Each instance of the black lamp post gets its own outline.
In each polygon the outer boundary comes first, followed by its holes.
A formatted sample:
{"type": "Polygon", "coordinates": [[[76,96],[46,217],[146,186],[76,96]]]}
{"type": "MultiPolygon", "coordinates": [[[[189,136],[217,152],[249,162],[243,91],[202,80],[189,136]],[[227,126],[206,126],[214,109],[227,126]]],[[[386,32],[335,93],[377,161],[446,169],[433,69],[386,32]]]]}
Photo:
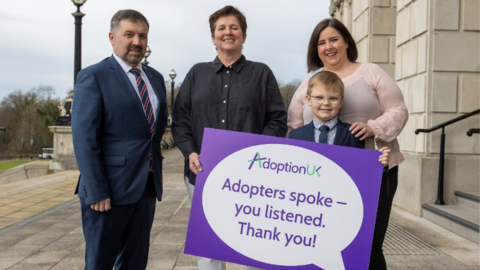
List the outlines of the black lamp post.
{"type": "Polygon", "coordinates": [[[75,87],[77,76],[78,74],[81,69],[81,37],[82,39],[81,31],[82,19],[85,14],[80,11],[80,7],[88,0],[71,0],[77,7],[77,11],[71,14],[75,17],[75,42],[74,63],[74,85],[75,87]]]}
{"type": "Polygon", "coordinates": [[[172,80],[171,81],[171,107],[169,119],[170,121],[170,127],[171,125],[173,120],[172,116],[173,114],[174,96],[174,84],[175,84],[174,80],[177,75],[173,68],[169,75],[172,80]]]}
{"type": "Polygon", "coordinates": [[[151,50],[148,45],[144,56],[145,59],[142,63],[146,65],[150,64],[149,63],[147,60],[147,59],[151,54],[151,50]]]}

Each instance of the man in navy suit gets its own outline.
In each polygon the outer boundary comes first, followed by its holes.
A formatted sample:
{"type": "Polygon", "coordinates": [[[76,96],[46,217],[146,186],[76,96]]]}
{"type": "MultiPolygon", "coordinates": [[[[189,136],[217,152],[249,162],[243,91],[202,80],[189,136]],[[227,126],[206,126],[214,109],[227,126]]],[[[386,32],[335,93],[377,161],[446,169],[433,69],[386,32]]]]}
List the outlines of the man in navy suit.
{"type": "MultiPolygon", "coordinates": [[[[321,71],[312,76],[308,82],[307,97],[308,104],[311,108],[315,118],[309,124],[291,131],[288,136],[289,138],[327,144],[359,148],[364,149],[364,142],[355,137],[349,130],[351,125],[344,123],[338,119],[337,115],[343,103],[344,87],[342,80],[333,72],[325,71],[321,71]]],[[[379,150],[384,153],[380,156],[379,161],[385,166],[384,173],[388,172],[389,149],[385,147],[379,150]]]]}
{"type": "Polygon", "coordinates": [[[161,201],[162,191],[162,159],[160,142],[165,130],[167,117],[166,92],[162,75],[154,69],[140,63],[144,56],[147,46],[149,26],[147,19],[139,12],[132,10],[121,10],[112,17],[109,37],[113,50],[113,55],[96,64],[81,70],[78,75],[73,103],[72,122],[72,132],[75,153],[81,175],[76,190],[80,198],[84,235],[86,242],[85,269],[129,269],[145,269],[147,264],[150,234],[155,210],[156,198],[161,201]]]}

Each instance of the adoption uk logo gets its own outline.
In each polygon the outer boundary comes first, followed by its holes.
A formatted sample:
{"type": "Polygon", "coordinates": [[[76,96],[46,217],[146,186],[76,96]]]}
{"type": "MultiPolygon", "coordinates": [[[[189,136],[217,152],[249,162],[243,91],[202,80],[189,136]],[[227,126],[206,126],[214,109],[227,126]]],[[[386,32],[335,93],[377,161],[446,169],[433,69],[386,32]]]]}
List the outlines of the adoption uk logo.
{"type": "Polygon", "coordinates": [[[320,166],[307,164],[305,168],[305,166],[292,165],[292,162],[275,162],[271,161],[271,158],[265,157],[261,157],[259,152],[257,152],[252,160],[248,160],[250,163],[248,170],[251,170],[257,162],[260,169],[264,169],[276,171],[276,175],[280,172],[285,172],[299,174],[304,174],[312,176],[316,174],[319,178],[320,176],[319,170],[323,167],[320,166]]]}

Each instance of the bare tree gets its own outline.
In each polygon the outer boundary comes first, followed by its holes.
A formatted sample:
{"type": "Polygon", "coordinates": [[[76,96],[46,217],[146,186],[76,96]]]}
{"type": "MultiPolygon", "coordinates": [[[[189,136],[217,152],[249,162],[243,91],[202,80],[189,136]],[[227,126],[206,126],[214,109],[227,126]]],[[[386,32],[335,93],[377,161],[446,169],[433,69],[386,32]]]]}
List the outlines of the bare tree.
{"type": "Polygon", "coordinates": [[[292,98],[301,82],[301,80],[297,79],[295,79],[290,82],[285,84],[284,83],[280,81],[279,84],[280,93],[281,93],[285,106],[287,110],[291,102],[292,98]]]}
{"type": "Polygon", "coordinates": [[[42,145],[53,144],[53,135],[49,132],[48,127],[53,124],[58,114],[58,105],[60,101],[56,98],[53,98],[54,90],[52,86],[41,85],[25,93],[20,90],[16,90],[3,99],[0,103],[0,123],[6,127],[8,132],[0,136],[0,153],[13,155],[30,153],[31,149],[35,153],[40,151],[42,145]],[[34,142],[33,146],[29,143],[32,138],[34,142]]]}

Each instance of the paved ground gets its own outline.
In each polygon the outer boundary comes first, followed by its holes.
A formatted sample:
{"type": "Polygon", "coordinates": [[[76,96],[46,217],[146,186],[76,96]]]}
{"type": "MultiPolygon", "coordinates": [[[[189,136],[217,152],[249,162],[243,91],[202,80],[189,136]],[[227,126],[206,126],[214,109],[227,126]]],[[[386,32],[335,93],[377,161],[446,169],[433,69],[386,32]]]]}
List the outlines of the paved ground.
{"type": "Polygon", "coordinates": [[[1,185],[0,192],[0,229],[5,228],[57,206],[61,204],[77,198],[73,193],[79,175],[78,171],[66,171],[63,172],[17,182],[9,184],[1,185]]]}
{"type": "MultiPolygon", "coordinates": [[[[81,225],[81,217],[78,199],[72,194],[78,177],[78,172],[71,171],[38,178],[34,181],[17,183],[1,186],[0,191],[0,269],[84,269],[84,251],[85,247],[81,225]]],[[[416,217],[398,208],[393,208],[391,222],[385,245],[385,252],[389,269],[480,269],[480,247],[424,219],[416,217]]],[[[184,270],[197,269],[195,257],[183,254],[184,244],[190,209],[190,204],[184,187],[182,170],[183,159],[177,149],[165,151],[164,200],[158,204],[152,230],[148,269],[165,269],[184,270]]],[[[227,270],[245,269],[244,267],[228,263],[227,270]]]]}

